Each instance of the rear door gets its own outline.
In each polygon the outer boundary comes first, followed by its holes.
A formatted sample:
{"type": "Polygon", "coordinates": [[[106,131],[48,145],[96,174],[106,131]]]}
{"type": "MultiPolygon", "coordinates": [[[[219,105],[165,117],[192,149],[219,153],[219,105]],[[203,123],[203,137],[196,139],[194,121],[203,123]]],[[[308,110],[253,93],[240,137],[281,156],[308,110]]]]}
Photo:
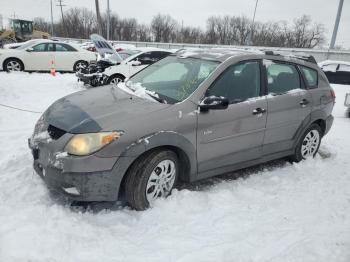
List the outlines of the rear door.
{"type": "Polygon", "coordinates": [[[55,64],[56,70],[65,71],[72,71],[73,69],[74,64],[79,60],[79,55],[77,50],[71,46],[67,44],[61,43],[55,43],[55,64]]]}
{"type": "Polygon", "coordinates": [[[266,72],[268,94],[267,99],[268,108],[266,129],[263,149],[264,154],[268,154],[287,150],[292,148],[294,136],[305,118],[311,113],[312,105],[312,98],[309,92],[305,88],[299,71],[294,64],[268,60],[264,60],[266,72]]]}
{"type": "Polygon", "coordinates": [[[222,110],[210,110],[207,112],[199,112],[198,117],[197,140],[197,150],[198,168],[199,174],[207,171],[216,173],[215,168],[224,167],[230,168],[231,165],[261,157],[262,146],[266,123],[266,113],[267,105],[266,96],[261,96],[262,92],[261,87],[261,72],[260,61],[245,61],[238,64],[228,67],[217,79],[207,91],[206,96],[222,96],[228,98],[230,102],[229,108],[222,110]]]}

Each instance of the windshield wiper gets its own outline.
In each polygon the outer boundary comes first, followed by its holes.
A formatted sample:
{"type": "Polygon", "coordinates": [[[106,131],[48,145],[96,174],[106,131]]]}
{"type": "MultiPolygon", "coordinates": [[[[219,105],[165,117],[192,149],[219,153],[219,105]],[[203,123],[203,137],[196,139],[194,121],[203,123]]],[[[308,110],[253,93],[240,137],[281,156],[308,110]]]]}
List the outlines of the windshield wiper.
{"type": "Polygon", "coordinates": [[[156,92],[152,91],[150,91],[146,89],[146,91],[147,95],[148,95],[157,101],[161,103],[167,104],[167,101],[164,99],[160,98],[158,94],[156,92]]]}

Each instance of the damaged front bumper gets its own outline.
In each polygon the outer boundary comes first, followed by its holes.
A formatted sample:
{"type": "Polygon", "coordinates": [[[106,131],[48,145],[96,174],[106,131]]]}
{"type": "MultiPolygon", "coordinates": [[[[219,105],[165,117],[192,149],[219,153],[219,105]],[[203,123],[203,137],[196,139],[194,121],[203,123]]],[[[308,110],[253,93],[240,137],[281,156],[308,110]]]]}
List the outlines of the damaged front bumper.
{"type": "MultiPolygon", "coordinates": [[[[115,185],[118,178],[113,172],[113,167],[118,159],[118,157],[113,157],[109,158],[92,155],[80,157],[72,156],[62,153],[55,152],[56,145],[57,141],[34,142],[31,137],[28,141],[34,160],[33,166],[36,172],[44,181],[50,190],[57,192],[73,200],[80,201],[114,201],[118,199],[118,189],[115,185]]],[[[61,140],[68,140],[68,137],[61,140]]]]}
{"type": "Polygon", "coordinates": [[[77,72],[76,75],[78,79],[78,81],[80,81],[84,83],[84,85],[89,85],[94,87],[99,86],[105,85],[107,81],[108,77],[102,73],[98,72],[94,73],[87,73],[77,72]]]}

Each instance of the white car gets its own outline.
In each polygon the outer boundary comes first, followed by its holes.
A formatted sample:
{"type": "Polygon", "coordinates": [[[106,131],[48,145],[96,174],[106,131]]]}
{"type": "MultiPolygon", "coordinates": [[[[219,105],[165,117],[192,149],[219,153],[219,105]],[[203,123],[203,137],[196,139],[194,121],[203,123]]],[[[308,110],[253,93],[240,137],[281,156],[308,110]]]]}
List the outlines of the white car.
{"type": "Polygon", "coordinates": [[[124,60],[118,65],[116,65],[106,68],[103,74],[107,79],[107,84],[113,83],[115,84],[133,75],[148,66],[171,54],[173,52],[166,50],[155,48],[137,48],[141,52],[128,57],[124,60]]]}
{"type": "MultiPolygon", "coordinates": [[[[105,66],[100,66],[91,68],[94,70],[84,70],[76,74],[79,80],[91,86],[97,86],[109,84],[116,84],[133,75],[148,66],[173,53],[172,51],[163,49],[155,48],[140,48],[133,50],[134,54],[121,61],[114,61],[112,60],[109,65],[105,66]]],[[[109,59],[107,57],[105,55],[105,59],[109,59]]],[[[122,54],[120,56],[124,58],[122,54]]]]}
{"type": "Polygon", "coordinates": [[[14,49],[8,49],[0,50],[0,70],[9,71],[49,71],[53,65],[56,71],[77,71],[81,68],[87,67],[90,61],[94,61],[97,59],[96,54],[92,53],[72,44],[48,40],[33,40],[14,49]]]}

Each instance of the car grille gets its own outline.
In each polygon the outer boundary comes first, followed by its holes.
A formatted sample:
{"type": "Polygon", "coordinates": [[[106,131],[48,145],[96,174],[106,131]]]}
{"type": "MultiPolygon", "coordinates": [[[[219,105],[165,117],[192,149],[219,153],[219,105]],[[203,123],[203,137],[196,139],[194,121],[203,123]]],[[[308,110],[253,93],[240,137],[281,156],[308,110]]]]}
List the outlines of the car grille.
{"type": "Polygon", "coordinates": [[[54,126],[50,125],[49,125],[47,130],[51,139],[56,140],[63,136],[63,135],[67,132],[63,130],[54,126]]]}

